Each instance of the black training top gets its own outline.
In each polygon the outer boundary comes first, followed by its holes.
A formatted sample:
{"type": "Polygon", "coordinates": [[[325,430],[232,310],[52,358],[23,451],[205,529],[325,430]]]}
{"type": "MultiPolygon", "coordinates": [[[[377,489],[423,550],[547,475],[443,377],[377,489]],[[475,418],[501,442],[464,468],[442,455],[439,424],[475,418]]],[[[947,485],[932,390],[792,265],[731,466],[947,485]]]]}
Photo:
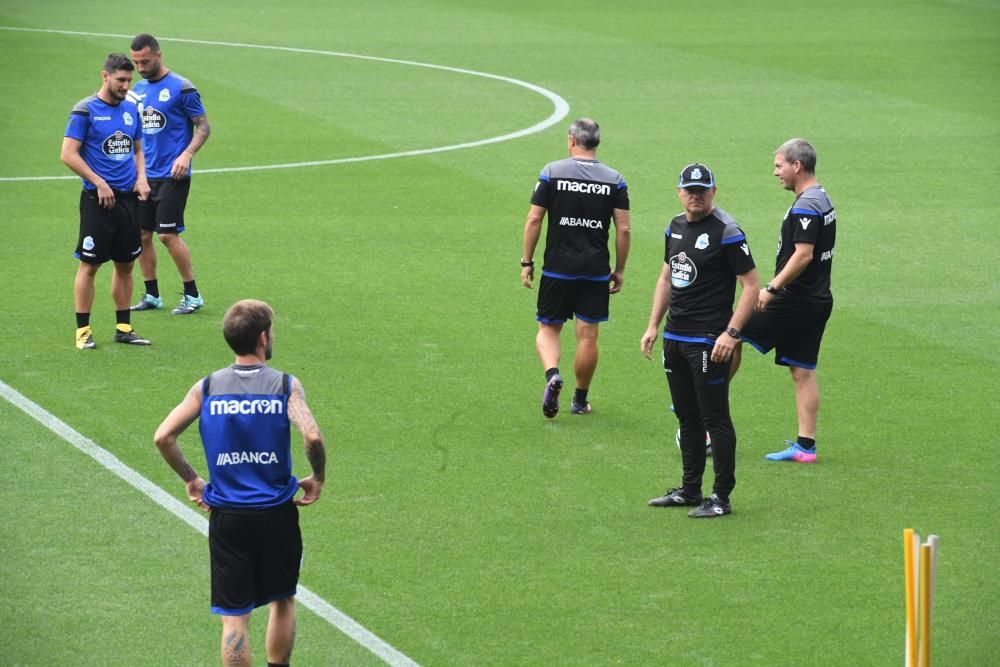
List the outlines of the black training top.
{"type": "Polygon", "coordinates": [[[550,277],[566,279],[584,279],[607,278],[611,272],[608,242],[614,209],[628,210],[629,206],[627,184],[619,173],[596,160],[569,158],[547,164],[542,170],[530,202],[547,209],[548,221],[542,274],[550,277]]]}

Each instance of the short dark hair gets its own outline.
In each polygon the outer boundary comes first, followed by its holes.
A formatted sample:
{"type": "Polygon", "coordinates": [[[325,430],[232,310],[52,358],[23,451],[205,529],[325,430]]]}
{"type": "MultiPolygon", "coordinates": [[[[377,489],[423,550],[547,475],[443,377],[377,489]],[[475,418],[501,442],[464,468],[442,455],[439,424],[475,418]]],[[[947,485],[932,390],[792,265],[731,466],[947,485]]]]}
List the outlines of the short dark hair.
{"type": "Polygon", "coordinates": [[[271,329],[274,316],[274,312],[268,304],[262,301],[249,299],[239,301],[229,308],[223,319],[223,334],[226,341],[233,351],[238,355],[245,355],[254,353],[257,348],[257,342],[261,333],[271,329]]]}
{"type": "Polygon", "coordinates": [[[131,61],[126,55],[119,53],[112,53],[108,55],[102,70],[110,74],[120,70],[133,71],[134,67],[131,61]]]}
{"type": "Polygon", "coordinates": [[[797,161],[801,163],[803,170],[808,173],[815,173],[817,161],[817,157],[815,149],[809,142],[804,139],[798,138],[793,138],[782,144],[775,152],[783,157],[785,161],[792,164],[797,161]]]}
{"type": "Polygon", "coordinates": [[[572,122],[569,127],[568,134],[574,137],[577,143],[585,149],[590,150],[596,149],[600,142],[600,127],[596,122],[589,118],[581,118],[572,122]]]}
{"type": "Polygon", "coordinates": [[[133,40],[130,46],[132,51],[140,51],[147,47],[149,47],[153,52],[158,52],[160,48],[158,41],[153,35],[144,33],[136,36],[133,40]]]}

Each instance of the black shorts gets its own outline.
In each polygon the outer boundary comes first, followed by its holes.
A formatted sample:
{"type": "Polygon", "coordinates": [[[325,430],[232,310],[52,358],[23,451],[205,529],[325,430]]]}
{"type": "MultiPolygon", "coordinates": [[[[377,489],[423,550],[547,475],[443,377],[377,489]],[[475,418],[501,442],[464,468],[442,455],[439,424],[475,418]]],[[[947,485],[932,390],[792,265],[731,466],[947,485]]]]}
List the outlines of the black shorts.
{"type": "Polygon", "coordinates": [[[220,615],[235,616],[247,614],[257,607],[296,595],[302,554],[302,542],[298,519],[298,508],[293,502],[289,502],[273,508],[256,509],[212,508],[209,520],[209,544],[211,560],[211,612],[220,615]]]}
{"type": "Polygon", "coordinates": [[[598,323],[609,320],[609,279],[590,280],[586,279],[570,280],[549,277],[542,274],[539,285],[536,320],[546,324],[561,324],[575,316],[586,323],[598,323]]]}
{"type": "Polygon", "coordinates": [[[141,253],[140,234],[136,219],[136,210],[138,202],[137,193],[115,191],[115,206],[110,209],[100,207],[97,192],[84,189],[81,194],[80,203],[80,218],[78,242],[74,255],[81,261],[90,264],[103,264],[110,260],[121,263],[133,262],[141,253]]]}
{"type": "Polygon", "coordinates": [[[832,311],[833,302],[817,303],[799,300],[785,293],[773,298],[764,311],[754,313],[741,331],[741,338],[764,354],[775,348],[775,364],[811,369],[816,369],[821,342],[827,321],[832,311]]]}
{"type": "Polygon", "coordinates": [[[142,230],[162,234],[179,233],[185,230],[184,219],[184,213],[190,189],[190,179],[177,180],[171,179],[157,179],[148,181],[151,191],[148,200],[139,204],[139,223],[142,230]]]}

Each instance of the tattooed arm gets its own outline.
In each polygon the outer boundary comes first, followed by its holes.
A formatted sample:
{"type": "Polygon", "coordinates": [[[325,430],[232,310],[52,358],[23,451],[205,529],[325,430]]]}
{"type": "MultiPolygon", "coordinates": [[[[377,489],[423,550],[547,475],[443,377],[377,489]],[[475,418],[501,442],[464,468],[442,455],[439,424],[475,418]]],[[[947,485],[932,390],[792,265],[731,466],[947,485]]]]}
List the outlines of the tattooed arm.
{"type": "Polygon", "coordinates": [[[198,381],[189,391],[182,402],[173,409],[156,430],[154,437],[155,444],[164,459],[185,483],[189,499],[207,511],[210,507],[203,502],[204,481],[186,460],[177,443],[178,436],[200,416],[202,398],[201,391],[201,381],[198,381]]]}
{"type": "Polygon", "coordinates": [[[293,377],[288,406],[290,420],[303,435],[306,455],[312,470],[312,474],[300,480],[299,484],[305,494],[295,502],[299,505],[310,505],[320,497],[325,479],[326,454],[322,435],[314,417],[306,402],[305,394],[302,384],[298,379],[293,377]]]}
{"type": "Polygon", "coordinates": [[[171,172],[172,179],[181,180],[188,178],[191,161],[194,155],[204,144],[207,140],[211,132],[211,127],[206,115],[202,114],[191,119],[194,129],[192,138],[189,144],[181,154],[177,157],[172,165],[171,172]]]}

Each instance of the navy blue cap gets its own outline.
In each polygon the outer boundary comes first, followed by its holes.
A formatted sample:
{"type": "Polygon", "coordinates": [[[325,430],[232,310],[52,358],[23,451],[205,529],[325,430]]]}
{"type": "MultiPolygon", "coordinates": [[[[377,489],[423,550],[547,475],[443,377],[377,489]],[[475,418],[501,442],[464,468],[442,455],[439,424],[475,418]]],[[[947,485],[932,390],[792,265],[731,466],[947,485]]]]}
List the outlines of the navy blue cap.
{"type": "Polygon", "coordinates": [[[712,188],[715,186],[714,177],[710,169],[702,163],[694,163],[685,167],[680,174],[678,185],[679,188],[690,188],[694,187],[707,188],[712,188]]]}

